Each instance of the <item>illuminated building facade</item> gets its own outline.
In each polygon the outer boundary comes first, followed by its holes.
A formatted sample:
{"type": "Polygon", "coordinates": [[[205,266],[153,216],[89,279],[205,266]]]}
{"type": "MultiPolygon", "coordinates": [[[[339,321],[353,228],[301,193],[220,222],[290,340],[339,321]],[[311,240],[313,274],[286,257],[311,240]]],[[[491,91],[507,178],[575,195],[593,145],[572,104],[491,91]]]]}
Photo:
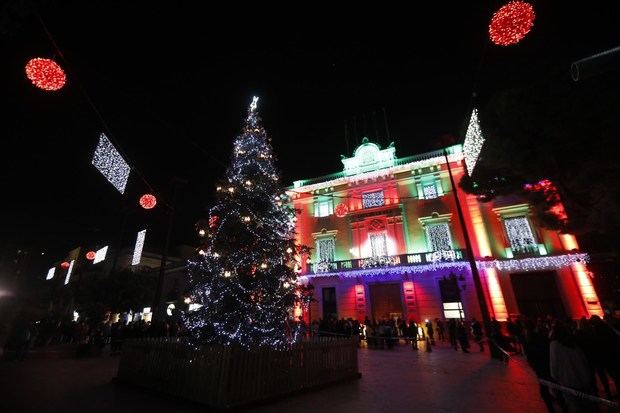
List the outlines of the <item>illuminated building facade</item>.
{"type": "MultiPolygon", "coordinates": [[[[445,157],[442,150],[401,158],[396,158],[396,149],[393,145],[383,148],[364,139],[351,158],[342,158],[343,170],[332,175],[297,181],[288,189],[292,204],[300,211],[296,224],[298,243],[312,248],[310,255],[299,257],[301,282],[314,285],[314,299],[305,317],[314,319],[330,317],[379,320],[394,317],[418,320],[441,318],[481,318],[480,311],[465,249],[464,235],[459,222],[445,157]]],[[[499,197],[485,204],[456,187],[482,283],[486,301],[492,317],[502,321],[513,315],[522,314],[532,317],[548,315],[578,317],[603,313],[586,266],[587,255],[581,252],[574,236],[542,228],[526,203],[516,195],[499,197]]],[[[462,145],[446,147],[448,162],[457,183],[466,171],[462,145]]]]}

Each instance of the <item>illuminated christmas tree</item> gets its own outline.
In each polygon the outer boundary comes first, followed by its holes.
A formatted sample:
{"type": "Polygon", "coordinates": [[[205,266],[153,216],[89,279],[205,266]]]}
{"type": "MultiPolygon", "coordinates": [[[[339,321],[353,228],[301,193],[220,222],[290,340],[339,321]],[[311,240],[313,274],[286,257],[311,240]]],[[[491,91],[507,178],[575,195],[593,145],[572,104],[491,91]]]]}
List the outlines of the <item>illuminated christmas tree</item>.
{"type": "Polygon", "coordinates": [[[294,331],[287,327],[287,319],[296,299],[296,275],[294,266],[297,249],[294,240],[294,212],[286,202],[286,196],[280,183],[269,138],[257,114],[257,98],[254,98],[240,135],[235,138],[231,163],[217,189],[217,204],[211,209],[207,225],[200,233],[205,241],[199,251],[199,257],[190,263],[190,297],[193,303],[203,306],[184,315],[185,320],[194,340],[199,343],[238,344],[245,346],[269,346],[280,347],[293,339],[294,331]]]}

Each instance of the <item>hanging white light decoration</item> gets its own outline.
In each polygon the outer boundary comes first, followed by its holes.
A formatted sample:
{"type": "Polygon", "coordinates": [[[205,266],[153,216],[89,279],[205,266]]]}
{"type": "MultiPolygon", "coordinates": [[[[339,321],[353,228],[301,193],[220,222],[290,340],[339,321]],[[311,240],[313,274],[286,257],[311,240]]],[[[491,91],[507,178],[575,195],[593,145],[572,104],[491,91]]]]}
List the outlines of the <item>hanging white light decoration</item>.
{"type": "Polygon", "coordinates": [[[570,266],[575,263],[587,263],[589,260],[589,256],[583,252],[578,254],[569,254],[553,256],[546,256],[518,259],[500,260],[478,261],[478,268],[495,268],[501,271],[534,271],[552,269],[558,269],[570,266]]]}
{"type": "Polygon", "coordinates": [[[124,193],[131,169],[127,163],[123,158],[104,133],[100,133],[100,138],[93,157],[92,163],[113,186],[122,194],[124,193]]]}
{"type": "Polygon", "coordinates": [[[143,247],[145,239],[146,229],[141,231],[137,232],[137,237],[133,253],[131,266],[132,265],[136,265],[140,264],[143,247]]]}
{"type": "Polygon", "coordinates": [[[105,260],[107,254],[108,248],[108,246],[106,246],[96,251],[96,253],[95,257],[93,261],[93,264],[96,264],[105,260]]]}
{"type": "Polygon", "coordinates": [[[55,275],[55,267],[53,267],[49,269],[47,274],[46,279],[47,280],[53,279],[55,275]]]}
{"type": "Polygon", "coordinates": [[[471,176],[483,146],[485,140],[482,133],[478,117],[478,111],[474,108],[471,115],[463,146],[464,158],[468,174],[471,176]]]}
{"type": "Polygon", "coordinates": [[[66,285],[69,283],[70,279],[73,269],[75,261],[76,260],[71,260],[67,273],[65,278],[64,285],[66,285]]]}

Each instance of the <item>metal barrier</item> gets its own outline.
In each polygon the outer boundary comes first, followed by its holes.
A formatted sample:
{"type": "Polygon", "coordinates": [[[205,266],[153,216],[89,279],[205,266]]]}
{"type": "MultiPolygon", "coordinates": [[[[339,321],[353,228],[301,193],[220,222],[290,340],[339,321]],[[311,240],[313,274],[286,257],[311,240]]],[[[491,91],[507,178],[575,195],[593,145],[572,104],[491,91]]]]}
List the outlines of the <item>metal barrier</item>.
{"type": "Polygon", "coordinates": [[[541,384],[550,388],[561,391],[561,392],[568,393],[577,397],[589,400],[598,403],[603,404],[616,409],[620,407],[619,403],[592,395],[569,387],[563,386],[559,384],[542,379],[537,379],[541,384]]]}

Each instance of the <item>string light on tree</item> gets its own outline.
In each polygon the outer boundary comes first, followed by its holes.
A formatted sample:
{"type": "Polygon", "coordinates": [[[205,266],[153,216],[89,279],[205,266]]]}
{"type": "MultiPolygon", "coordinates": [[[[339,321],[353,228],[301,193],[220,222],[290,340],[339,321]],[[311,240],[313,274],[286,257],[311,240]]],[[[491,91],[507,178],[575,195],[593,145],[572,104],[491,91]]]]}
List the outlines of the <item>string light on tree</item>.
{"type": "Polygon", "coordinates": [[[156,197],[154,195],[150,194],[145,194],[140,197],[139,202],[140,206],[145,209],[151,209],[155,207],[157,203],[156,197]]]}
{"type": "Polygon", "coordinates": [[[479,156],[482,150],[483,145],[485,141],[480,125],[478,117],[478,112],[475,107],[472,112],[464,141],[463,148],[465,163],[468,174],[471,176],[473,172],[479,156]]]}
{"type": "Polygon", "coordinates": [[[206,231],[204,229],[200,229],[198,232],[198,233],[200,237],[204,237],[206,235],[206,231]]]}
{"type": "Polygon", "coordinates": [[[511,1],[499,9],[493,16],[489,28],[489,35],[492,42],[501,46],[506,46],[518,43],[529,33],[533,25],[535,17],[534,9],[532,5],[523,1],[511,1]]]}
{"type": "Polygon", "coordinates": [[[64,71],[54,60],[43,58],[33,58],[25,65],[25,71],[28,78],[36,87],[48,91],[55,91],[60,89],[66,84],[66,76],[64,71]]]}

